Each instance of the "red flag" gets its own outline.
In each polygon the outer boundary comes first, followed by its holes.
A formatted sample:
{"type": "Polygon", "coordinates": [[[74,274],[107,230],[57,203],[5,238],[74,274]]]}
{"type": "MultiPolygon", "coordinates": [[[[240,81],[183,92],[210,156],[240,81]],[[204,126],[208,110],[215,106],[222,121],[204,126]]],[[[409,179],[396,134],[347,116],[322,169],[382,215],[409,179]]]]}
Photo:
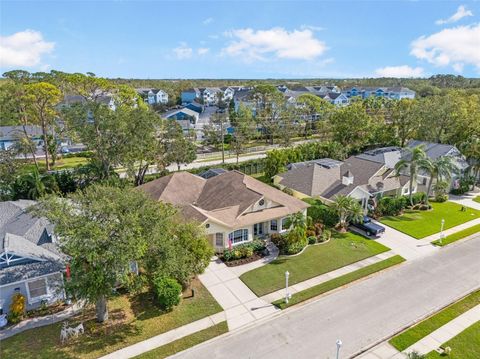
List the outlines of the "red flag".
{"type": "Polygon", "coordinates": [[[229,250],[232,250],[232,241],[233,240],[229,239],[229,250]]]}
{"type": "Polygon", "coordinates": [[[70,269],[70,265],[68,263],[66,266],[66,275],[67,279],[70,279],[71,275],[70,269]]]}

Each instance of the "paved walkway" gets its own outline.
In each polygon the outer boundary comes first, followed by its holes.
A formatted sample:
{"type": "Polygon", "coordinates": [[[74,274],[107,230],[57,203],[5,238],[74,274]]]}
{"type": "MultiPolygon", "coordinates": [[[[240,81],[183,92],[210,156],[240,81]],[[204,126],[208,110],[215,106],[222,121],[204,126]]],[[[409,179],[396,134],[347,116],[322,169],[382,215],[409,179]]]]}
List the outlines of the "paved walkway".
{"type": "Polygon", "coordinates": [[[199,276],[199,279],[225,311],[229,330],[233,330],[240,327],[280,311],[269,303],[259,298],[239,279],[237,275],[220,260],[214,257],[204,273],[199,276]]]}
{"type": "Polygon", "coordinates": [[[449,196],[449,200],[456,203],[469,207],[479,210],[480,210],[480,203],[473,201],[474,197],[480,196],[480,190],[479,192],[477,188],[477,191],[471,192],[460,196],[452,195],[449,196]]]}
{"type": "Polygon", "coordinates": [[[125,359],[134,357],[174,341],[222,322],[225,321],[225,313],[221,312],[169,331],[132,345],[111,353],[100,358],[103,359],[125,359]]]}
{"type": "Polygon", "coordinates": [[[12,327],[5,328],[0,330],[0,340],[2,340],[27,330],[48,325],[56,323],[65,320],[78,313],[83,307],[82,303],[75,303],[70,307],[61,312],[41,317],[38,317],[24,320],[16,325],[12,327]]]}
{"type": "Polygon", "coordinates": [[[422,354],[426,354],[440,347],[444,343],[451,339],[472,325],[480,320],[480,305],[477,306],[462,314],[441,327],[408,348],[403,352],[408,353],[416,351],[422,354]]]}
{"type": "Polygon", "coordinates": [[[376,223],[385,227],[385,231],[380,238],[376,239],[376,241],[392,249],[397,254],[408,260],[412,260],[436,253],[439,249],[438,247],[433,245],[429,242],[418,240],[389,226],[373,221],[376,223]]]}
{"type": "MultiPolygon", "coordinates": [[[[322,283],[367,266],[382,261],[395,255],[394,251],[388,251],[365,259],[340,268],[335,270],[318,276],[296,284],[289,286],[289,292],[292,294],[302,291],[322,283]]],[[[277,300],[285,297],[285,289],[284,288],[261,297],[260,299],[270,303],[277,300]]]]}
{"type": "Polygon", "coordinates": [[[366,353],[359,356],[360,359],[398,359],[407,358],[407,354],[415,351],[421,354],[426,354],[437,349],[443,344],[459,334],[472,325],[480,320],[480,305],[479,305],[462,314],[452,320],[443,326],[439,328],[401,352],[400,352],[387,342],[383,342],[366,353]]]}

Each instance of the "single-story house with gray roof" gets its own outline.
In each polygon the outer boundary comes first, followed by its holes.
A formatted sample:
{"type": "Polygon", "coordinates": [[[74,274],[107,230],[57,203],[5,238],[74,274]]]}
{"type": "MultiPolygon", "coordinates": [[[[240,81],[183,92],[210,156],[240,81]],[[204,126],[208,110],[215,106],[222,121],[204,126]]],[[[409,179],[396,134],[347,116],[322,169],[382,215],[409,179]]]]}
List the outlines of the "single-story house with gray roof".
{"type": "Polygon", "coordinates": [[[27,208],[36,203],[32,201],[20,200],[14,201],[0,202],[0,307],[4,314],[9,311],[12,296],[16,293],[20,293],[25,296],[27,310],[35,309],[43,303],[52,303],[58,300],[64,299],[65,295],[63,288],[63,271],[65,267],[64,256],[57,248],[52,230],[53,226],[47,219],[37,217],[27,212],[27,208]]]}

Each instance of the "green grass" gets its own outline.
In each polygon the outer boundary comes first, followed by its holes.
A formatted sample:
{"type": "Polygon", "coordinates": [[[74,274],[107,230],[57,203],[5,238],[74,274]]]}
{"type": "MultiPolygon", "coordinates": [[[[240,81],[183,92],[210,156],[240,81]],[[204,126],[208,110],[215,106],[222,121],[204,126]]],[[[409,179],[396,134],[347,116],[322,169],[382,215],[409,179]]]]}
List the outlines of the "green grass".
{"type": "Polygon", "coordinates": [[[461,211],[462,206],[456,203],[447,201],[442,203],[431,203],[433,210],[427,211],[416,211],[406,210],[403,215],[395,217],[383,217],[380,222],[409,235],[415,238],[420,239],[439,232],[441,228],[441,220],[445,219],[444,229],[448,229],[469,221],[480,218],[480,211],[466,207],[466,211],[461,211]]]}
{"type": "Polygon", "coordinates": [[[437,313],[412,327],[389,340],[390,344],[400,351],[404,350],[450,321],[479,304],[480,304],[480,290],[472,293],[461,300],[449,306],[437,313]]]}
{"type": "Polygon", "coordinates": [[[335,233],[331,240],[324,244],[313,246],[309,246],[301,255],[289,257],[282,256],[266,265],[243,274],[240,278],[257,296],[262,296],[285,287],[285,271],[289,270],[290,274],[289,283],[292,285],[342,267],[389,250],[390,249],[374,241],[366,239],[358,235],[352,233],[340,234],[335,233]]]}
{"type": "Polygon", "coordinates": [[[455,233],[446,237],[442,240],[441,244],[439,240],[432,241],[431,243],[436,245],[439,246],[444,246],[469,236],[477,233],[480,232],[480,224],[479,224],[463,230],[455,233]]]}
{"type": "Polygon", "coordinates": [[[480,203],[480,196],[475,196],[477,197],[473,198],[473,202],[474,201],[478,203],[480,203]]]}
{"type": "MultiPolygon", "coordinates": [[[[80,165],[84,165],[88,163],[89,159],[85,157],[70,157],[68,158],[57,159],[56,165],[52,167],[52,170],[59,170],[63,169],[74,168],[80,165]]],[[[21,173],[24,174],[30,173],[34,171],[35,167],[34,163],[29,161],[30,162],[24,163],[21,167],[21,173]]],[[[42,172],[46,171],[45,160],[42,158],[38,158],[37,160],[39,167],[39,171],[42,172]]]]}
{"type": "Polygon", "coordinates": [[[297,293],[293,294],[287,305],[284,300],[285,299],[278,300],[272,303],[282,309],[286,308],[322,294],[360,279],[372,274],[403,262],[406,260],[402,257],[398,255],[362,268],[353,272],[341,276],[315,286],[297,293]]]}
{"type": "Polygon", "coordinates": [[[59,358],[78,358],[91,359],[99,357],[144,340],[163,333],[221,311],[222,309],[206,289],[199,281],[195,280],[192,285],[195,290],[195,297],[190,297],[190,291],[184,292],[184,298],[179,305],[169,312],[162,312],[156,305],[150,293],[142,293],[136,296],[120,295],[113,298],[109,301],[109,320],[103,324],[96,324],[93,307],[88,310],[69,320],[71,326],[83,321],[85,329],[85,334],[62,345],[59,339],[62,322],[26,331],[1,341],[0,350],[0,358],[42,359],[59,358]]]}
{"type": "MultiPolygon", "coordinates": [[[[479,321],[469,327],[453,338],[442,345],[443,348],[450,347],[452,351],[448,358],[453,359],[476,359],[480,358],[480,321],[479,321]]],[[[435,351],[431,351],[433,352],[428,353],[426,357],[428,359],[435,359],[446,358],[435,351]]]]}
{"type": "Polygon", "coordinates": [[[179,352],[187,349],[208,340],[225,333],[228,332],[228,326],[226,321],[187,336],[145,353],[134,358],[141,359],[158,359],[165,358],[179,352]]]}

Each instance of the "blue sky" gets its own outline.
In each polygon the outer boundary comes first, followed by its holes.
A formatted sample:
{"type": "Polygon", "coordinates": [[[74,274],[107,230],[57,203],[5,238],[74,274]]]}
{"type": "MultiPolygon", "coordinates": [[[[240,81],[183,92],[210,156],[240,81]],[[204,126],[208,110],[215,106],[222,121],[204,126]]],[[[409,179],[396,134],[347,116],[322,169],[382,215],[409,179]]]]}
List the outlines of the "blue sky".
{"type": "Polygon", "coordinates": [[[2,1],[0,5],[0,68],[1,72],[14,68],[21,68],[31,71],[55,69],[70,72],[93,72],[100,76],[136,78],[257,78],[364,77],[392,76],[397,77],[428,76],[438,73],[452,73],[470,77],[480,77],[480,1],[327,1],[307,2],[271,1],[267,2],[247,1],[197,1],[193,2],[179,1],[66,1],[2,1]]]}

